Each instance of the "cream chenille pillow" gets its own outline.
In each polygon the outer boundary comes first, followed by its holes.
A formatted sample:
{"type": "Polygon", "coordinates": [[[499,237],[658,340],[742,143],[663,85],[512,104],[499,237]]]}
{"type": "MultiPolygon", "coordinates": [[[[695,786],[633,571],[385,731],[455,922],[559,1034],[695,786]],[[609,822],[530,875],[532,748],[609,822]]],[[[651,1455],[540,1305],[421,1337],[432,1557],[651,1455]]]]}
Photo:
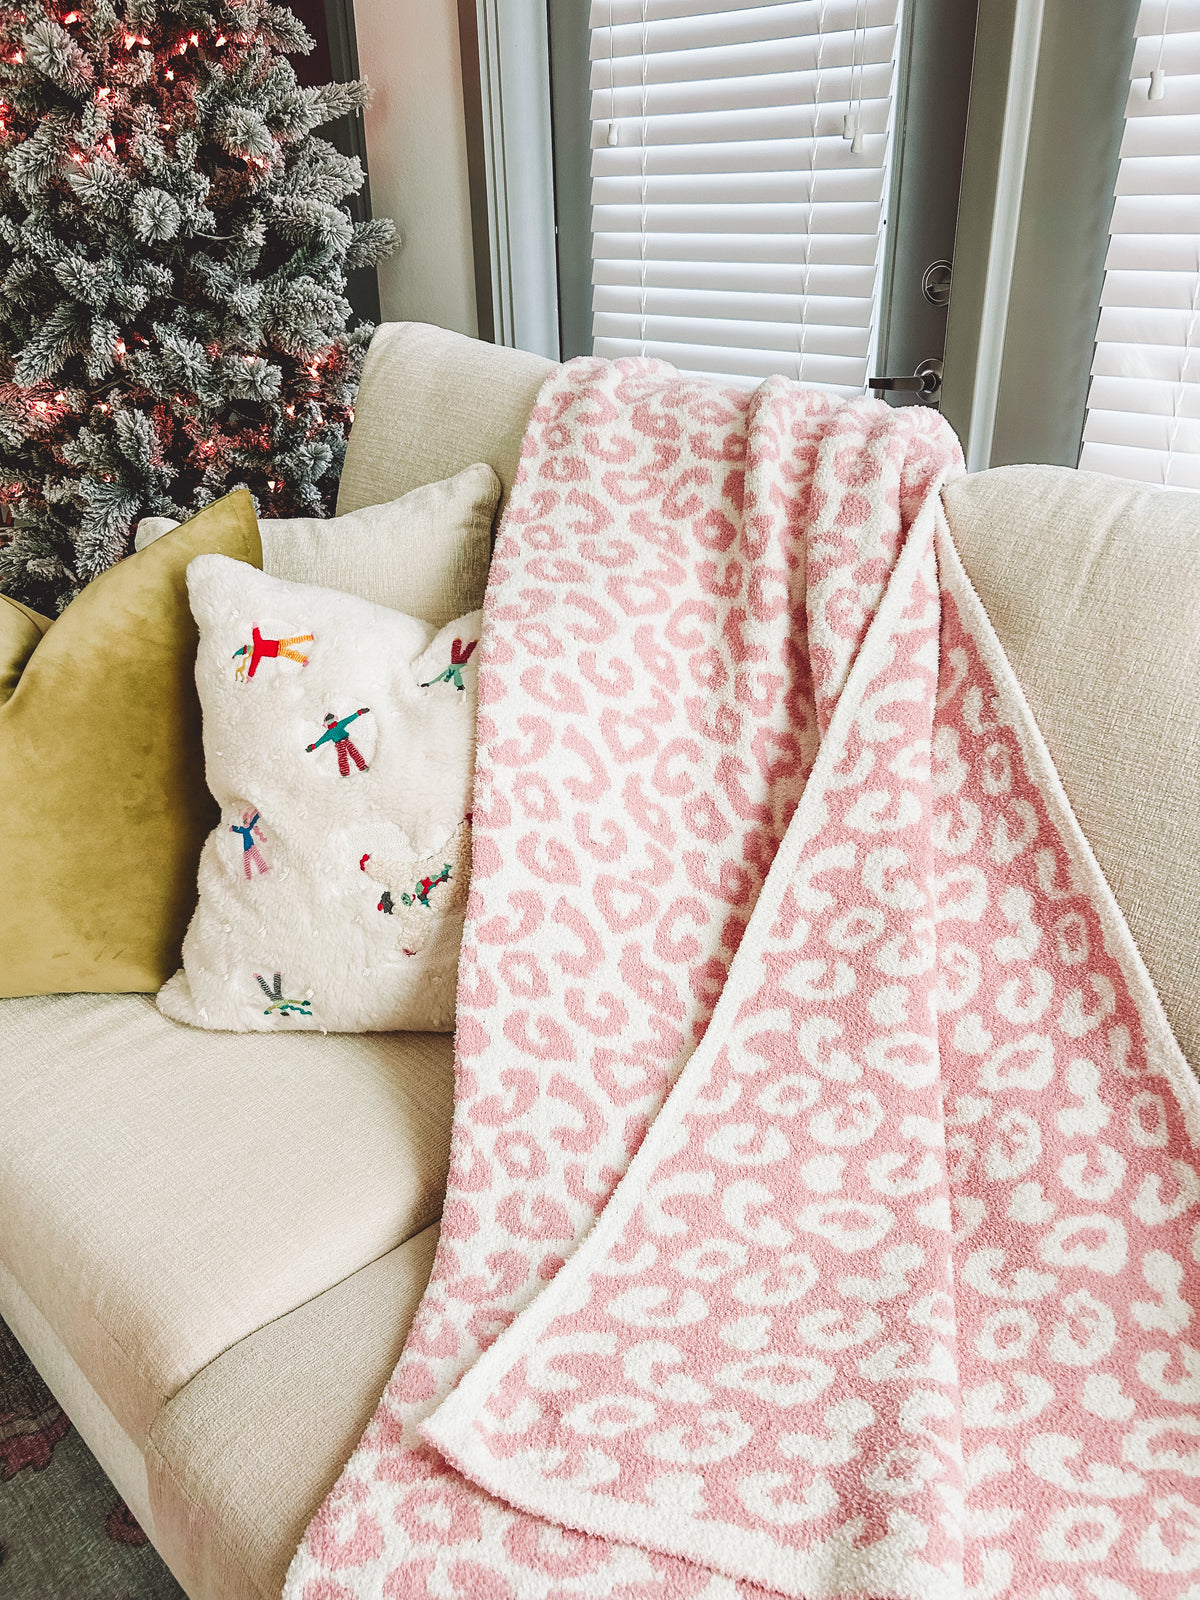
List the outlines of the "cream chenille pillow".
{"type": "MultiPolygon", "coordinates": [[[[501,483],[491,467],[480,462],[440,482],[424,485],[393,501],[331,518],[259,519],[264,571],[285,580],[316,584],[353,594],[441,626],[483,602],[490,562],[492,522],[501,493],[501,483]]],[[[135,532],[135,549],[139,551],[176,526],[170,518],[143,518],[135,532]]]]}
{"type": "Polygon", "coordinates": [[[470,812],[476,723],[478,611],[438,628],[344,593],[280,580],[223,556],[201,556],[187,567],[189,596],[200,634],[196,676],[202,710],[207,781],[221,809],[221,820],[204,845],[199,868],[199,902],[183,944],[183,969],[158,992],[159,1009],[180,1022],[221,1030],[452,1030],[459,947],[470,862],[470,812]]]}

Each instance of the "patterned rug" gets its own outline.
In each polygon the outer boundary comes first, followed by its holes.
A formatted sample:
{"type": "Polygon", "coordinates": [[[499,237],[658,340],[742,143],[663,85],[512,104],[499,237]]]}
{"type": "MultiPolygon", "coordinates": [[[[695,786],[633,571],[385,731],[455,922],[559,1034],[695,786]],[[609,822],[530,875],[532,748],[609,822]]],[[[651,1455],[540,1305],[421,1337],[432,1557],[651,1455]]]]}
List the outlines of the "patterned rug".
{"type": "Polygon", "coordinates": [[[0,1320],[0,1593],[4,1600],[185,1600],[184,1594],[4,1323],[0,1320]]]}

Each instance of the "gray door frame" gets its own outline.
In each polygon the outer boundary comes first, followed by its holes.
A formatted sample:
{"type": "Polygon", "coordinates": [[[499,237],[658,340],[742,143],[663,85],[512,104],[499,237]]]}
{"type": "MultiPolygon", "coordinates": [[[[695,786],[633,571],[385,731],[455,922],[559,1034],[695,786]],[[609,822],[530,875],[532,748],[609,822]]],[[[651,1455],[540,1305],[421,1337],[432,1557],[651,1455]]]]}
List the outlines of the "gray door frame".
{"type": "Polygon", "coordinates": [[[970,472],[1019,461],[1076,466],[1080,447],[1129,79],[1137,0],[980,0],[945,362],[942,409],[963,440],[970,472]]]}

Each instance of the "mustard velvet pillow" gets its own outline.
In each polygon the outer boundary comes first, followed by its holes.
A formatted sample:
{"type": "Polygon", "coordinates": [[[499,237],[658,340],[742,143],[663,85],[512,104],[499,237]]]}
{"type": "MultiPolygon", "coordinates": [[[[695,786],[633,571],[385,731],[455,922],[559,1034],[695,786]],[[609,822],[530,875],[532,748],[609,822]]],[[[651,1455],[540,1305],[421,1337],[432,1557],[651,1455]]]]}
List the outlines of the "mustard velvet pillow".
{"type": "Polygon", "coordinates": [[[11,696],[29,659],[52,620],[41,615],[9,597],[0,595],[0,705],[4,704],[11,696]]]}
{"type": "Polygon", "coordinates": [[[261,549],[252,499],[240,490],[217,502],[156,543],[119,563],[88,585],[37,640],[28,631],[45,623],[19,607],[0,605],[0,859],[0,997],[60,992],[155,991],[178,968],[181,942],[196,901],[196,869],[204,840],[219,816],[205,783],[200,710],[193,673],[199,635],[187,600],[186,568],[196,556],[215,552],[261,567],[261,549]],[[6,699],[3,684],[18,673],[19,681],[6,699]]]}

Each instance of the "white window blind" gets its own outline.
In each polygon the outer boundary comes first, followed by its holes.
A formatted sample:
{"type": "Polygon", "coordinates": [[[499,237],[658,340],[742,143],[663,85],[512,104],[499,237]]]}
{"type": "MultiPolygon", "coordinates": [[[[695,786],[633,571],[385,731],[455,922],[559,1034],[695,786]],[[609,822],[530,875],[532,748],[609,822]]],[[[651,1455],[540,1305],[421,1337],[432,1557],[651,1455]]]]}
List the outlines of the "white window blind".
{"type": "Polygon", "coordinates": [[[591,50],[594,351],[601,356],[658,356],[686,370],[754,384],[774,372],[848,393],[863,390],[874,353],[895,86],[900,0],[788,0],[750,5],[704,0],[593,0],[591,50]]]}
{"type": "Polygon", "coordinates": [[[1136,26],[1137,34],[1080,467],[1153,483],[1200,489],[1200,0],[1143,0],[1136,26]]]}

